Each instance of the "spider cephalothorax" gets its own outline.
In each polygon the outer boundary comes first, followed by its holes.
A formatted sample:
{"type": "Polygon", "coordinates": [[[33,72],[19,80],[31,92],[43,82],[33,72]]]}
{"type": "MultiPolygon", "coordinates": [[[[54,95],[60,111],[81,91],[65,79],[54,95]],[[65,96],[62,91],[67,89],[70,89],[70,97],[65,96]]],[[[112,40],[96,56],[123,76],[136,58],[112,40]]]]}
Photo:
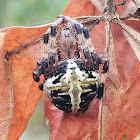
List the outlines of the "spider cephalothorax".
{"type": "Polygon", "coordinates": [[[106,73],[108,70],[108,60],[100,54],[96,54],[90,38],[88,29],[83,26],[82,24],[75,20],[65,16],[60,16],[58,21],[55,22],[47,31],[44,35],[44,57],[37,62],[37,68],[33,72],[33,77],[36,82],[38,82],[39,88],[45,92],[50,100],[55,106],[64,111],[74,113],[81,112],[85,112],[88,108],[88,107],[92,100],[96,97],[99,99],[103,96],[104,84],[105,83],[101,83],[100,76],[98,72],[100,64],[103,64],[103,69],[102,73],[106,73]],[[43,73],[44,79],[44,84],[41,83],[39,78],[43,73]]]}

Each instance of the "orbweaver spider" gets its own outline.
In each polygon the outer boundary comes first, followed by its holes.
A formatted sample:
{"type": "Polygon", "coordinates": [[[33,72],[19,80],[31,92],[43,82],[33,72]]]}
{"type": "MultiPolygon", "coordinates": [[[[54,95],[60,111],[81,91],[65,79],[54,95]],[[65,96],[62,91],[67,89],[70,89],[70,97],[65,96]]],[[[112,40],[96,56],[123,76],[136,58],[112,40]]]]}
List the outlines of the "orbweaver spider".
{"type": "Polygon", "coordinates": [[[103,68],[102,73],[107,73],[109,66],[108,60],[100,54],[96,54],[92,42],[90,38],[88,29],[83,26],[82,24],[75,20],[65,16],[59,16],[59,19],[45,32],[44,37],[44,57],[37,62],[37,68],[33,72],[33,76],[34,80],[38,83],[40,90],[44,91],[48,97],[51,102],[58,108],[66,112],[76,113],[79,112],[85,112],[88,108],[88,107],[92,100],[96,97],[100,100],[103,95],[104,87],[104,83],[100,83],[100,76],[98,72],[100,64],[103,64],[103,68]],[[40,81],[40,75],[44,75],[44,82],[43,85],[40,81]]]}

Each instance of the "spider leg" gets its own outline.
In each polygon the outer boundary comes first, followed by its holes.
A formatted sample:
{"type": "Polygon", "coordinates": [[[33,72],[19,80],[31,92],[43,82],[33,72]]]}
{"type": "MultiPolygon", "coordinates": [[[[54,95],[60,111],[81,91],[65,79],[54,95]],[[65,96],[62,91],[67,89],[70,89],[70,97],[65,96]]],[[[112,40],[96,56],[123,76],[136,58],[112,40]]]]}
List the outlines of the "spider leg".
{"type": "Polygon", "coordinates": [[[38,68],[33,71],[33,80],[34,78],[35,82],[39,82],[40,80],[40,75],[43,74],[42,71],[42,66],[39,66],[38,68]]]}
{"type": "Polygon", "coordinates": [[[47,30],[48,31],[44,33],[44,58],[50,59],[49,58],[49,56],[48,51],[51,55],[51,53],[54,54],[57,52],[56,36],[56,27],[57,26],[53,25],[47,30]]]}
{"type": "Polygon", "coordinates": [[[93,63],[93,69],[95,70],[99,70],[99,59],[98,54],[94,53],[92,53],[93,63]]]}
{"type": "Polygon", "coordinates": [[[44,32],[44,58],[48,60],[48,65],[49,63],[48,67],[51,75],[54,75],[55,73],[55,69],[57,62],[58,58],[57,57],[57,48],[56,33],[56,26],[55,24],[51,26],[50,29],[49,28],[45,34],[44,32]]]}
{"type": "Polygon", "coordinates": [[[100,83],[98,86],[98,92],[97,90],[98,93],[97,98],[100,99],[103,97],[104,89],[104,83],[100,83]]]}
{"type": "Polygon", "coordinates": [[[104,91],[104,83],[106,79],[105,73],[108,71],[109,67],[109,63],[107,59],[108,58],[106,58],[102,55],[101,54],[97,54],[94,52],[92,53],[93,63],[93,67],[95,71],[97,70],[98,72],[99,68],[99,65],[102,64],[103,64],[102,74],[100,82],[98,85],[98,89],[97,94],[98,95],[97,98],[100,99],[102,98],[104,91]]]}
{"type": "Polygon", "coordinates": [[[103,55],[99,54],[96,54],[94,51],[94,45],[93,47],[92,43],[89,33],[88,29],[84,27],[83,26],[81,30],[80,24],[75,24],[75,28],[78,35],[80,49],[83,50],[84,57],[86,61],[86,68],[96,70],[98,71],[99,69],[99,65],[102,64],[103,64],[103,69],[102,73],[106,73],[108,71],[109,65],[107,58],[106,59],[103,55]],[[83,33],[82,35],[82,31],[83,29],[83,33]]]}
{"type": "Polygon", "coordinates": [[[34,81],[38,83],[39,89],[43,91],[43,85],[40,81],[40,75],[42,75],[43,74],[42,67],[41,65],[37,67],[38,68],[34,70],[33,73],[33,79],[36,80],[34,81]]]}
{"type": "Polygon", "coordinates": [[[74,26],[77,33],[78,41],[78,48],[80,53],[80,57],[83,61],[85,63],[86,67],[87,70],[91,70],[92,68],[93,60],[92,62],[91,51],[95,50],[94,49],[94,48],[93,46],[90,38],[88,29],[84,27],[78,23],[74,23],[76,24],[74,26]]]}
{"type": "Polygon", "coordinates": [[[43,85],[40,81],[40,77],[43,73],[44,77],[44,80],[48,78],[49,74],[48,65],[47,59],[40,59],[42,60],[38,60],[37,63],[37,70],[36,68],[33,72],[33,79],[36,80],[34,81],[38,83],[39,89],[43,91],[43,85]]]}
{"type": "Polygon", "coordinates": [[[102,64],[103,64],[103,68],[102,73],[106,73],[108,71],[109,67],[109,63],[107,59],[107,58],[100,54],[96,54],[94,51],[92,54],[93,62],[94,71],[95,70],[99,70],[99,65],[102,64]]]}
{"type": "Polygon", "coordinates": [[[44,50],[42,51],[44,51],[43,55],[44,53],[43,59],[39,60],[38,59],[37,66],[37,70],[36,68],[33,72],[33,80],[34,78],[35,82],[37,82],[40,89],[41,90],[43,90],[43,85],[40,81],[40,77],[43,73],[44,77],[44,80],[46,80],[49,76],[54,74],[55,72],[55,68],[57,53],[56,35],[56,25],[61,22],[62,22],[62,19],[61,19],[59,20],[51,26],[52,27],[48,29],[47,32],[44,33],[44,50]]]}

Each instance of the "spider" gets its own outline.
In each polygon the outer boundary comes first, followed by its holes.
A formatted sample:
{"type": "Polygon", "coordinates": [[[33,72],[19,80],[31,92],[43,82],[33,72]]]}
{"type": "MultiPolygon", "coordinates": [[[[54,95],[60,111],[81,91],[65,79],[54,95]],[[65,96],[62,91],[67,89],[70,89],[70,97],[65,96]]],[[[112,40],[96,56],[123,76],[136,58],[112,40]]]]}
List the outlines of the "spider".
{"type": "Polygon", "coordinates": [[[93,99],[96,98],[101,99],[103,95],[104,89],[104,83],[102,83],[98,71],[101,64],[103,64],[102,73],[106,73],[109,68],[109,63],[106,57],[100,54],[98,54],[94,51],[94,47],[91,40],[88,29],[84,27],[81,23],[69,17],[65,16],[59,16],[59,18],[44,34],[44,55],[42,59],[38,60],[37,64],[37,68],[33,72],[33,76],[34,80],[38,83],[40,90],[44,91],[48,97],[51,102],[58,108],[66,112],[74,113],[81,112],[85,112],[88,108],[93,99]],[[40,77],[42,74],[44,77],[44,83],[40,83],[40,77]]]}

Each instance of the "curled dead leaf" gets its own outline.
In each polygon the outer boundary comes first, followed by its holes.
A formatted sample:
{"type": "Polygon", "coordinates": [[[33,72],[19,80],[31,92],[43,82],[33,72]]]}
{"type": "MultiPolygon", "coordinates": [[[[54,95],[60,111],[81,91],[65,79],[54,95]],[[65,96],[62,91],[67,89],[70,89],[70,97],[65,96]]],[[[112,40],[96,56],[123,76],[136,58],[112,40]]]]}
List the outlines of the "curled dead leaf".
{"type": "Polygon", "coordinates": [[[1,46],[0,51],[1,55],[0,59],[1,69],[0,83],[1,87],[0,89],[1,99],[1,106],[0,110],[4,111],[3,112],[2,114],[2,111],[0,115],[1,121],[1,137],[3,137],[3,139],[7,139],[7,135],[9,140],[13,140],[18,139],[23,132],[26,127],[28,121],[34,110],[38,100],[41,95],[41,93],[36,85],[33,81],[32,76],[32,71],[34,68],[36,64],[37,59],[41,58],[42,52],[42,51],[41,47],[43,43],[41,40],[39,42],[37,39],[42,37],[42,34],[47,30],[48,26],[43,26],[45,27],[35,28],[29,28],[15,27],[7,29],[1,31],[1,46]]]}
{"type": "MultiPolygon", "coordinates": [[[[109,33],[108,39],[106,41],[106,33],[104,27],[104,23],[102,22],[93,29],[90,33],[92,39],[97,53],[103,53],[105,44],[107,44],[114,49],[114,56],[111,56],[113,61],[108,74],[108,78],[106,88],[106,93],[102,102],[100,105],[100,118],[98,123],[98,103],[90,107],[88,111],[78,117],[63,112],[51,104],[43,93],[44,101],[45,116],[49,119],[50,128],[51,132],[50,136],[50,140],[60,139],[62,140],[71,139],[69,140],[90,139],[110,140],[114,139],[119,140],[126,136],[128,140],[134,139],[140,133],[140,121],[139,100],[140,96],[139,94],[140,90],[139,86],[140,80],[138,56],[139,59],[139,38],[138,38],[140,30],[139,25],[139,21],[126,21],[125,23],[136,30],[131,29],[129,34],[126,25],[118,23],[121,27],[114,25],[112,27],[112,34],[109,33]],[[125,105],[125,95],[119,92],[126,92],[127,103],[125,105]],[[114,78],[117,77],[118,82],[112,82],[117,79],[114,78]],[[117,74],[112,72],[117,71],[117,74]],[[134,48],[132,51],[131,47],[134,48]]],[[[29,119],[32,114],[41,95],[36,83],[33,82],[32,76],[32,72],[36,65],[37,60],[42,57],[42,51],[43,41],[40,39],[49,26],[48,24],[47,26],[34,28],[28,28],[16,27],[2,30],[0,36],[0,63],[1,67],[0,86],[1,84],[0,93],[0,111],[2,112],[0,115],[0,139],[6,139],[13,140],[18,139],[25,129],[29,119]]],[[[99,15],[99,11],[93,6],[92,2],[95,3],[95,1],[85,0],[71,0],[62,14],[72,17],[78,16],[99,15]]],[[[103,1],[99,1],[100,4],[96,3],[98,9],[102,12],[103,1]]],[[[113,50],[109,51],[113,53],[113,50]]]]}

